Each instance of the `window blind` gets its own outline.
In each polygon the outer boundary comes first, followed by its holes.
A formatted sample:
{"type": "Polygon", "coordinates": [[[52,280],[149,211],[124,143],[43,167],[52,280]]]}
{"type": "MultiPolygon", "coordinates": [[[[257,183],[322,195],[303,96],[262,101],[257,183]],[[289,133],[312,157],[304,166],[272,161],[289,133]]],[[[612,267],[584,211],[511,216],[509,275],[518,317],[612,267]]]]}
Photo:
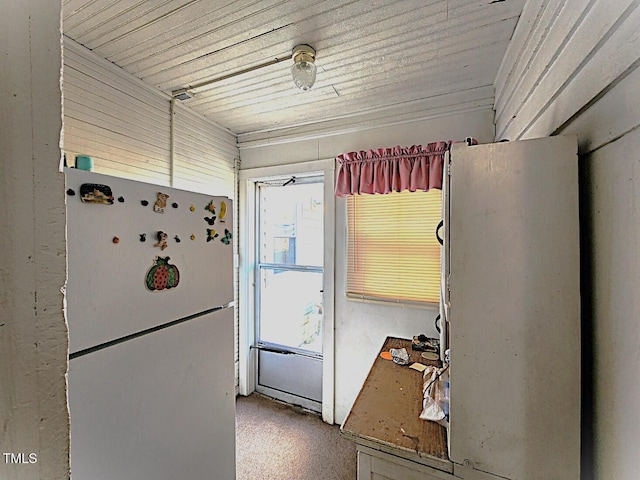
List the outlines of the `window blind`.
{"type": "Polygon", "coordinates": [[[427,192],[422,191],[369,195],[351,195],[347,197],[348,235],[347,268],[347,296],[353,298],[370,299],[406,303],[438,303],[440,282],[440,246],[435,235],[435,230],[441,218],[442,204],[442,194],[440,190],[432,189],[427,192]]]}

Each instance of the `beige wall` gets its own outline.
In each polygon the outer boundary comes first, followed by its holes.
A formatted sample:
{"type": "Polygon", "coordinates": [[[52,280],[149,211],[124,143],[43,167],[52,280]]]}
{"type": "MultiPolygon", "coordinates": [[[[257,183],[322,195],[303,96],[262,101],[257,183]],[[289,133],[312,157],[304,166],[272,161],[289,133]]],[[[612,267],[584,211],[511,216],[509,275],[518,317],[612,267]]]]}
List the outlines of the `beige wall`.
{"type": "Polygon", "coordinates": [[[637,93],[640,82],[640,6],[629,0],[612,1],[576,2],[529,0],[496,81],[496,108],[497,138],[521,139],[557,134],[578,134],[580,156],[583,353],[583,439],[582,478],[629,480],[640,478],[640,459],[637,455],[640,435],[640,385],[638,381],[640,333],[638,314],[640,310],[640,257],[636,249],[640,240],[640,195],[640,98],[637,93]]]}
{"type": "Polygon", "coordinates": [[[67,332],[63,311],[63,296],[61,292],[66,276],[64,181],[59,169],[61,153],[59,146],[62,123],[62,110],[60,84],[61,60],[60,1],[25,0],[18,2],[4,2],[0,23],[2,88],[0,92],[2,119],[0,130],[0,248],[2,255],[0,269],[0,453],[26,454],[26,458],[14,458],[28,463],[7,463],[5,456],[0,457],[0,478],[13,480],[30,479],[66,480],[69,472],[69,419],[66,400],[67,332]]]}

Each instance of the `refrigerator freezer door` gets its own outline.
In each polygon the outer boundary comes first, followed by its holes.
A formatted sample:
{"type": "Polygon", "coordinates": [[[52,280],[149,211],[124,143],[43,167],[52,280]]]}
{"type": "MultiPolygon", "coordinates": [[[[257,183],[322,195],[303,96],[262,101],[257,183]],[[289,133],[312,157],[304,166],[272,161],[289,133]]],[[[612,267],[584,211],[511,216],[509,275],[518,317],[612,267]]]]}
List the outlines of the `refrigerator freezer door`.
{"type": "Polygon", "coordinates": [[[510,479],[548,478],[579,479],[580,465],[580,302],[577,142],[575,137],[553,137],[541,139],[476,146],[454,145],[452,149],[449,246],[451,279],[450,308],[451,361],[450,390],[450,458],[459,465],[470,459],[476,469],[510,479]]]}
{"type": "Polygon", "coordinates": [[[69,404],[71,416],[71,472],[73,480],[151,479],[158,480],[199,480],[207,478],[235,480],[235,388],[233,364],[233,308],[227,309],[71,360],[69,374],[69,404]]]}
{"type": "Polygon", "coordinates": [[[67,188],[76,194],[67,196],[67,233],[68,251],[67,316],[69,325],[70,349],[72,353],[231,302],[233,298],[233,242],[224,243],[225,231],[233,231],[232,205],[228,198],[211,196],[73,169],[66,169],[67,188]],[[156,257],[169,258],[171,278],[159,274],[157,281],[168,288],[149,290],[148,277],[156,257]],[[113,204],[88,203],[81,200],[83,186],[108,187],[113,204]],[[156,212],[159,194],[165,194],[163,213],[156,212]],[[158,231],[166,233],[164,245],[157,238],[158,231]],[[176,278],[174,268],[179,272],[176,278]]]}

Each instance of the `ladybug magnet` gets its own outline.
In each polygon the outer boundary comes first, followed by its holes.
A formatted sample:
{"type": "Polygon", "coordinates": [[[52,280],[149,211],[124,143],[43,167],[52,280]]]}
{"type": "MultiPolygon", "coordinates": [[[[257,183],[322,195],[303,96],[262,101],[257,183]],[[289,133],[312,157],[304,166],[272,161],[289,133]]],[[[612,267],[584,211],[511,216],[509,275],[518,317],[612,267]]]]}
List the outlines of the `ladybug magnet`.
{"type": "Polygon", "coordinates": [[[154,263],[147,273],[145,282],[148,290],[153,291],[159,291],[172,288],[177,286],[179,282],[179,269],[174,265],[169,263],[170,257],[165,257],[155,256],[154,263]]]}

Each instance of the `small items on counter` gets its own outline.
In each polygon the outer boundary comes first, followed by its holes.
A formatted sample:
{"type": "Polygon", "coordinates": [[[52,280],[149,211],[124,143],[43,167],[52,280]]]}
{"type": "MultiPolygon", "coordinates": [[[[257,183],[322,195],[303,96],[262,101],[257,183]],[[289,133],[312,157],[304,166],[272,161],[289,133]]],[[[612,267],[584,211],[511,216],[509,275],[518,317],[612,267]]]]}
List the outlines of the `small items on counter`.
{"type": "Polygon", "coordinates": [[[409,361],[409,356],[407,351],[405,348],[397,349],[390,349],[390,353],[392,357],[393,362],[399,365],[408,365],[409,361]]]}
{"type": "Polygon", "coordinates": [[[417,371],[422,372],[428,368],[426,365],[416,362],[415,362],[408,367],[417,371]]]}
{"type": "Polygon", "coordinates": [[[432,360],[437,361],[439,358],[439,356],[437,352],[436,352],[424,351],[426,352],[422,352],[421,357],[428,360],[432,360]]]}
{"type": "Polygon", "coordinates": [[[417,351],[430,352],[434,352],[439,354],[439,340],[435,338],[430,338],[423,334],[418,335],[414,336],[411,344],[412,350],[417,351]]]}
{"type": "Polygon", "coordinates": [[[424,380],[423,389],[423,408],[419,417],[420,419],[434,421],[444,426],[448,426],[449,404],[449,386],[448,371],[449,365],[439,368],[431,366],[424,370],[423,375],[424,380]]]}
{"type": "Polygon", "coordinates": [[[445,415],[445,418],[448,422],[449,416],[450,385],[448,364],[442,371],[438,379],[438,386],[436,390],[437,394],[437,398],[436,399],[438,402],[445,415]]]}
{"type": "Polygon", "coordinates": [[[384,351],[380,353],[380,357],[386,360],[392,360],[392,356],[390,352],[388,351],[384,351]]]}

